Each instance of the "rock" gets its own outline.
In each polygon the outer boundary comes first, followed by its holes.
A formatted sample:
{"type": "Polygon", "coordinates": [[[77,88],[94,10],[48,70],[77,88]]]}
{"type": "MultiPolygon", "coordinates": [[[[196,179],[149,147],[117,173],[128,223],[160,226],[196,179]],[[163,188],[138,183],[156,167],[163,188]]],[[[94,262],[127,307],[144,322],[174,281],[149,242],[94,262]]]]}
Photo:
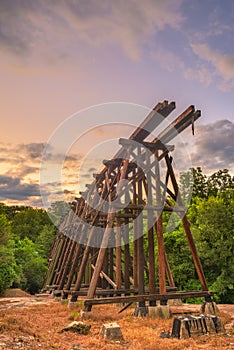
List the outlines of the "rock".
{"type": "Polygon", "coordinates": [[[110,323],[108,324],[103,324],[101,328],[100,333],[104,338],[114,340],[123,340],[123,337],[122,332],[119,325],[116,323],[110,323]]]}
{"type": "Polygon", "coordinates": [[[167,338],[171,338],[170,332],[166,332],[164,331],[160,333],[160,338],[164,338],[163,339],[167,338]]]}
{"type": "Polygon", "coordinates": [[[65,327],[60,331],[58,332],[61,333],[66,331],[70,331],[76,333],[85,335],[89,334],[91,326],[92,325],[86,324],[85,324],[82,322],[73,321],[73,322],[68,325],[65,327]]]}

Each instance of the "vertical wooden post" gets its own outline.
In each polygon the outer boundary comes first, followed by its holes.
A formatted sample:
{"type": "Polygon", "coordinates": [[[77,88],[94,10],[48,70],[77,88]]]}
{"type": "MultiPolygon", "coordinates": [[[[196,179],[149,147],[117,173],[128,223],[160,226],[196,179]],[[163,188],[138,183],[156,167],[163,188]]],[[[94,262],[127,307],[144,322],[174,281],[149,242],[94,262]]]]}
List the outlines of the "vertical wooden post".
{"type": "Polygon", "coordinates": [[[82,247],[80,243],[78,243],[76,244],[76,248],[75,250],[71,267],[68,277],[66,285],[66,289],[69,290],[70,290],[72,282],[75,273],[76,267],[77,269],[78,262],[80,258],[79,253],[80,255],[81,249],[82,247]]]}
{"type": "Polygon", "coordinates": [[[124,288],[126,289],[130,289],[130,278],[129,280],[130,275],[129,271],[131,263],[131,260],[129,246],[129,222],[128,218],[125,218],[124,236],[124,288]]]}
{"type": "Polygon", "coordinates": [[[114,213],[109,213],[107,221],[107,225],[104,233],[102,242],[101,246],[99,250],[98,257],[96,262],[95,267],[87,295],[87,299],[95,297],[94,296],[97,284],[100,274],[105,256],[108,245],[109,238],[111,233],[114,222],[114,213]]]}
{"type": "Polygon", "coordinates": [[[117,289],[120,289],[121,287],[122,282],[121,279],[121,234],[120,219],[117,219],[116,226],[116,281],[117,289]]]}
{"type": "MultiPolygon", "coordinates": [[[[137,229],[137,224],[135,219],[133,222],[133,254],[132,252],[133,258],[133,275],[134,289],[137,289],[138,287],[138,247],[137,240],[138,236],[137,229]]],[[[137,205],[137,188],[135,180],[133,183],[133,204],[137,205]]],[[[135,178],[136,174],[136,170],[134,167],[133,171],[133,175],[135,178]]],[[[138,215],[138,210],[137,213],[138,215]]]]}
{"type": "Polygon", "coordinates": [[[56,272],[55,278],[53,283],[57,285],[59,283],[60,279],[60,275],[62,271],[61,269],[64,259],[64,255],[67,247],[70,241],[70,239],[69,238],[64,236],[63,244],[62,247],[58,261],[57,267],[55,272],[56,272]]]}
{"type": "Polygon", "coordinates": [[[162,203],[160,185],[160,173],[158,159],[158,152],[156,152],[155,156],[156,160],[155,165],[156,190],[156,205],[160,209],[156,211],[156,219],[157,217],[156,225],[156,229],[158,244],[158,260],[159,280],[159,288],[160,294],[165,294],[166,292],[166,285],[165,266],[165,262],[164,243],[163,232],[162,211],[162,203]]]}
{"type": "MultiPolygon", "coordinates": [[[[149,279],[149,293],[151,294],[155,294],[156,283],[155,262],[154,240],[154,231],[152,226],[153,224],[153,211],[149,210],[148,210],[147,214],[148,228],[148,251],[149,257],[148,257],[149,279]]],[[[147,152],[146,166],[150,169],[147,172],[147,202],[148,206],[152,206],[153,205],[152,186],[152,178],[150,166],[150,156],[147,152]]],[[[150,306],[154,306],[156,305],[156,301],[150,301],[149,304],[150,306]]]]}
{"type": "Polygon", "coordinates": [[[175,287],[175,283],[173,277],[173,275],[172,275],[169,263],[166,252],[165,253],[165,261],[166,273],[168,280],[169,286],[171,287],[175,287]]]}
{"type": "MultiPolygon", "coordinates": [[[[190,228],[190,226],[187,218],[185,214],[183,215],[182,213],[181,217],[182,221],[185,231],[186,235],[192,255],[197,274],[203,290],[208,292],[208,287],[200,260],[198,256],[196,248],[190,228]]],[[[165,156],[167,157],[165,157],[171,180],[175,193],[178,204],[182,206],[182,200],[180,195],[178,186],[174,172],[172,166],[171,161],[168,155],[165,156]]]]}
{"type": "MultiPolygon", "coordinates": [[[[143,222],[143,218],[140,212],[138,210],[138,216],[135,220],[137,224],[137,233],[138,237],[137,241],[138,255],[138,293],[140,294],[144,294],[145,290],[144,271],[145,262],[144,251],[144,245],[143,222]]],[[[143,202],[144,204],[143,197],[143,181],[141,178],[141,180],[137,182],[138,203],[140,206],[143,202]]],[[[141,158],[141,147],[138,147],[138,157],[141,158]]],[[[139,307],[145,306],[145,302],[139,302],[139,307]]]]}
{"type": "Polygon", "coordinates": [[[57,235],[56,239],[56,243],[54,245],[54,249],[51,253],[50,259],[51,259],[45,280],[44,284],[44,288],[48,287],[46,286],[48,285],[52,285],[53,280],[55,271],[62,247],[63,235],[59,232],[57,235]]]}

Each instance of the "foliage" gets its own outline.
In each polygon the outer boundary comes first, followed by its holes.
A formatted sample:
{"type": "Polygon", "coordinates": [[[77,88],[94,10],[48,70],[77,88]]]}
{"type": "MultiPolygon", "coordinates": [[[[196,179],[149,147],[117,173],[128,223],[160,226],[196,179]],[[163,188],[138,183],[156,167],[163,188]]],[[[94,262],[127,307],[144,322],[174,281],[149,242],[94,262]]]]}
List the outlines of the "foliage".
{"type": "Polygon", "coordinates": [[[221,193],[228,191],[234,191],[234,176],[229,175],[229,170],[225,169],[218,171],[209,176],[204,175],[201,168],[196,168],[191,168],[188,172],[180,174],[180,189],[182,194],[184,195],[185,199],[192,193],[192,198],[198,197],[201,198],[207,198],[212,195],[212,196],[216,196],[221,193]]]}
{"type": "Polygon", "coordinates": [[[8,223],[7,217],[4,213],[0,214],[0,295],[4,294],[5,290],[10,287],[16,276],[15,268],[16,266],[13,251],[11,248],[10,243],[10,227],[8,223]]]}
{"type": "Polygon", "coordinates": [[[219,301],[224,302],[234,302],[234,219],[234,199],[229,197],[229,202],[227,203],[227,197],[223,195],[216,197],[212,196],[204,200],[197,199],[196,204],[191,209],[191,211],[196,211],[196,215],[193,212],[194,230],[198,250],[200,254],[205,274],[209,285],[218,295],[219,301]]]}
{"type": "Polygon", "coordinates": [[[20,268],[20,272],[18,278],[18,286],[32,294],[38,292],[42,284],[44,275],[46,271],[46,260],[38,254],[35,248],[35,244],[28,238],[26,237],[22,240],[18,240],[14,249],[14,252],[16,263],[20,268]]]}
{"type": "Polygon", "coordinates": [[[5,246],[0,245],[0,295],[3,295],[6,289],[10,287],[16,277],[16,265],[14,257],[13,251],[9,249],[5,246]]]}
{"type": "Polygon", "coordinates": [[[11,285],[19,287],[31,293],[35,293],[40,290],[47,267],[47,261],[54,238],[55,228],[45,211],[41,209],[35,209],[23,206],[6,206],[1,203],[0,206],[0,294],[4,293],[5,289],[9,288],[11,285]]]}
{"type": "Polygon", "coordinates": [[[20,211],[20,212],[16,213],[12,221],[12,230],[14,234],[22,239],[26,237],[30,238],[34,243],[35,241],[40,233],[40,232],[44,226],[45,225],[52,225],[50,220],[45,210],[40,209],[26,208],[26,209],[20,211]]]}

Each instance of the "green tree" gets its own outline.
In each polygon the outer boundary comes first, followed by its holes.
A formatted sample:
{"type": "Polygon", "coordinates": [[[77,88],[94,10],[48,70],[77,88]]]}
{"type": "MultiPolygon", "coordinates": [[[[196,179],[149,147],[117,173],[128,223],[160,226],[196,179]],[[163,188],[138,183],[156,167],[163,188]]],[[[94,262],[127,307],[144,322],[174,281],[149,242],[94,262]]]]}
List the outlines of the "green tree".
{"type": "Polygon", "coordinates": [[[165,251],[166,250],[170,266],[173,277],[178,290],[188,290],[199,289],[200,285],[197,277],[190,250],[183,227],[181,225],[172,232],[164,234],[165,251]]]}
{"type": "Polygon", "coordinates": [[[35,245],[29,238],[26,237],[22,240],[16,241],[15,245],[14,252],[16,263],[20,271],[18,281],[19,287],[27,291],[32,294],[39,292],[47,269],[46,264],[47,266],[47,261],[42,257],[39,254],[36,250],[35,245]]]}
{"type": "Polygon", "coordinates": [[[16,265],[12,248],[11,249],[10,230],[10,226],[8,222],[7,217],[5,214],[0,214],[0,295],[4,294],[5,290],[11,286],[13,282],[16,277],[16,265]]]}
{"type": "Polygon", "coordinates": [[[35,244],[35,248],[37,252],[38,252],[40,256],[46,259],[49,257],[50,252],[55,236],[55,230],[54,226],[50,225],[44,225],[41,232],[40,232],[38,237],[36,239],[35,244]]]}
{"type": "Polygon", "coordinates": [[[34,209],[29,207],[15,214],[15,215],[12,221],[12,231],[14,235],[22,239],[26,237],[30,238],[34,243],[45,225],[52,225],[51,221],[47,214],[45,210],[39,209],[34,209]]]}
{"type": "Polygon", "coordinates": [[[179,185],[180,183],[180,190],[184,199],[188,198],[192,193],[192,198],[198,197],[203,198],[207,198],[208,194],[207,176],[203,174],[201,167],[196,167],[198,168],[190,168],[189,171],[184,173],[180,174],[179,185]]]}
{"type": "Polygon", "coordinates": [[[234,219],[234,203],[233,198],[220,196],[211,196],[207,199],[197,200],[195,205],[191,207],[190,212],[194,211],[191,216],[194,224],[193,226],[195,234],[196,242],[206,277],[209,285],[217,294],[219,301],[226,303],[230,302],[234,303],[234,219]],[[228,206],[227,204],[227,200],[229,200],[228,206]]]}
{"type": "Polygon", "coordinates": [[[209,176],[207,181],[208,193],[209,196],[216,196],[220,193],[226,192],[228,190],[234,191],[234,177],[229,174],[229,170],[228,169],[224,169],[216,172],[209,176]]]}

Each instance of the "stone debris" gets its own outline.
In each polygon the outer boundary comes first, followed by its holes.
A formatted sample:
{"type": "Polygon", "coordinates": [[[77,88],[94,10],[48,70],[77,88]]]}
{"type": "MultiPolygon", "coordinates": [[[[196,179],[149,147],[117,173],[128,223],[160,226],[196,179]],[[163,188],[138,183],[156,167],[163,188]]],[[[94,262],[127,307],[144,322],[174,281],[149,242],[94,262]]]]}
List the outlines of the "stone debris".
{"type": "Polygon", "coordinates": [[[91,326],[91,325],[83,323],[84,322],[73,321],[73,322],[66,326],[61,330],[60,329],[59,333],[62,333],[66,331],[70,331],[76,333],[85,335],[89,334],[91,326]]]}
{"type": "Polygon", "coordinates": [[[110,323],[108,324],[103,324],[101,328],[100,333],[104,338],[113,340],[117,341],[119,340],[123,340],[123,337],[122,332],[120,326],[116,323],[110,323]]]}

